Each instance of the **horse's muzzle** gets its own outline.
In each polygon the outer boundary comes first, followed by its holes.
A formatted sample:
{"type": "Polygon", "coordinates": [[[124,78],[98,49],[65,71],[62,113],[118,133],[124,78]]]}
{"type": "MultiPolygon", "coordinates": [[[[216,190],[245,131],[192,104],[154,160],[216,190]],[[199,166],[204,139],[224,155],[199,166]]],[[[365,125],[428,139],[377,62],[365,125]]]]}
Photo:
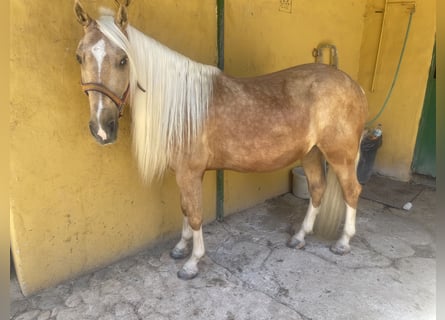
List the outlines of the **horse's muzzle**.
{"type": "Polygon", "coordinates": [[[111,120],[104,125],[102,126],[97,125],[94,121],[90,121],[89,126],[90,131],[96,141],[102,145],[110,144],[116,141],[117,137],[118,126],[118,122],[114,120],[111,120]]]}

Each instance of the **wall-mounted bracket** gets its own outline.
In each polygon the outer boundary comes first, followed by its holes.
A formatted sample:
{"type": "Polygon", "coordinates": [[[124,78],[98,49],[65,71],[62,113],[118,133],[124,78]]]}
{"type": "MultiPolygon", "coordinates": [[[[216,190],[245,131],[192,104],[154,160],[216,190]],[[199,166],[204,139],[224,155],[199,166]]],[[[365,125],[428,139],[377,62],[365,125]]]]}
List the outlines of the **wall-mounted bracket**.
{"type": "Polygon", "coordinates": [[[329,49],[330,55],[329,60],[329,64],[334,66],[338,69],[338,58],[337,49],[335,45],[323,43],[318,45],[318,47],[313,49],[312,55],[314,56],[316,64],[317,63],[323,63],[323,52],[325,49],[329,49]]]}

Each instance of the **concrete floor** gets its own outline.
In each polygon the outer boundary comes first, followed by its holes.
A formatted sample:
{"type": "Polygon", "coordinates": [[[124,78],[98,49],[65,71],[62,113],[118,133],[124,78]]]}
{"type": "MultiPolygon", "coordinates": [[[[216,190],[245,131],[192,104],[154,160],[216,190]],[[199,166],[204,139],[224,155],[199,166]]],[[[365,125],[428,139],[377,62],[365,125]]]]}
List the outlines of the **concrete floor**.
{"type": "Polygon", "coordinates": [[[22,320],[45,319],[67,320],[98,319],[104,320],[163,319],[222,319],[227,320],[260,319],[333,319],[401,319],[408,320],[435,319],[436,247],[433,235],[436,204],[434,184],[423,184],[422,190],[412,202],[414,207],[409,211],[393,208],[372,200],[360,199],[357,221],[357,234],[351,242],[352,252],[345,256],[336,256],[329,251],[329,242],[308,235],[305,250],[290,249],[285,245],[292,222],[298,224],[302,221],[308,202],[288,194],[270,200],[242,212],[230,216],[222,223],[214,222],[204,227],[207,254],[200,263],[200,275],[191,281],[178,280],[176,274],[183,262],[171,260],[169,251],[178,239],[166,241],[143,252],[101,270],[43,291],[29,298],[24,298],[19,291],[16,278],[12,277],[10,296],[10,319],[22,320]]]}

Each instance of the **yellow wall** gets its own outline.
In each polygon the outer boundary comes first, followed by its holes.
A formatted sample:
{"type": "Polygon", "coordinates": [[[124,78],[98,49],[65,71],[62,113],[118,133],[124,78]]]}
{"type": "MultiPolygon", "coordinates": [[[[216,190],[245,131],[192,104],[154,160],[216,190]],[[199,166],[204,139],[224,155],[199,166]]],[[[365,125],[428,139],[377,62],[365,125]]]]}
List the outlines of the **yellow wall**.
{"type": "Polygon", "coordinates": [[[293,0],[291,14],[280,10],[280,0],[246,0],[234,1],[226,1],[226,10],[225,69],[227,73],[240,76],[255,75],[274,71],[302,63],[315,62],[311,51],[321,43],[330,43],[336,45],[339,55],[339,68],[350,74],[353,78],[357,78],[359,66],[358,61],[360,51],[360,44],[362,39],[364,4],[360,1],[351,0],[347,1],[331,1],[327,0],[317,1],[306,0],[298,1],[293,0]]]}
{"type": "MultiPolygon", "coordinates": [[[[432,0],[416,1],[416,8],[413,16],[409,35],[397,82],[386,108],[382,115],[374,124],[381,123],[383,127],[383,145],[378,151],[375,165],[375,169],[378,173],[406,181],[410,179],[411,169],[419,122],[422,110],[426,86],[433,50],[436,25],[436,1],[432,0]]],[[[402,4],[392,4],[388,6],[381,46],[381,58],[378,62],[374,92],[370,91],[376,58],[383,16],[381,12],[385,5],[385,0],[375,1],[369,0],[365,16],[365,25],[361,50],[359,80],[366,91],[370,107],[369,119],[375,116],[382,106],[392,82],[400,54],[407,27],[410,6],[402,4]]]]}

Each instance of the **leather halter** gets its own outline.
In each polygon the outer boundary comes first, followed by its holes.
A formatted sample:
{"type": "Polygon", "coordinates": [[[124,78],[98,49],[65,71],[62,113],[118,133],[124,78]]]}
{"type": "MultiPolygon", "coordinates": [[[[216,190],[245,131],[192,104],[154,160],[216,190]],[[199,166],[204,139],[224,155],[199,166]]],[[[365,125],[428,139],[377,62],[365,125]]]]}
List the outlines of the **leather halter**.
{"type": "Polygon", "coordinates": [[[122,97],[120,97],[103,85],[99,83],[95,83],[91,82],[92,83],[81,83],[82,90],[84,91],[87,96],[89,92],[89,91],[93,91],[101,93],[105,95],[113,101],[118,109],[119,113],[119,117],[122,117],[123,113],[123,109],[126,103],[128,97],[129,91],[129,86],[128,84],[127,88],[123,94],[122,97]]]}

